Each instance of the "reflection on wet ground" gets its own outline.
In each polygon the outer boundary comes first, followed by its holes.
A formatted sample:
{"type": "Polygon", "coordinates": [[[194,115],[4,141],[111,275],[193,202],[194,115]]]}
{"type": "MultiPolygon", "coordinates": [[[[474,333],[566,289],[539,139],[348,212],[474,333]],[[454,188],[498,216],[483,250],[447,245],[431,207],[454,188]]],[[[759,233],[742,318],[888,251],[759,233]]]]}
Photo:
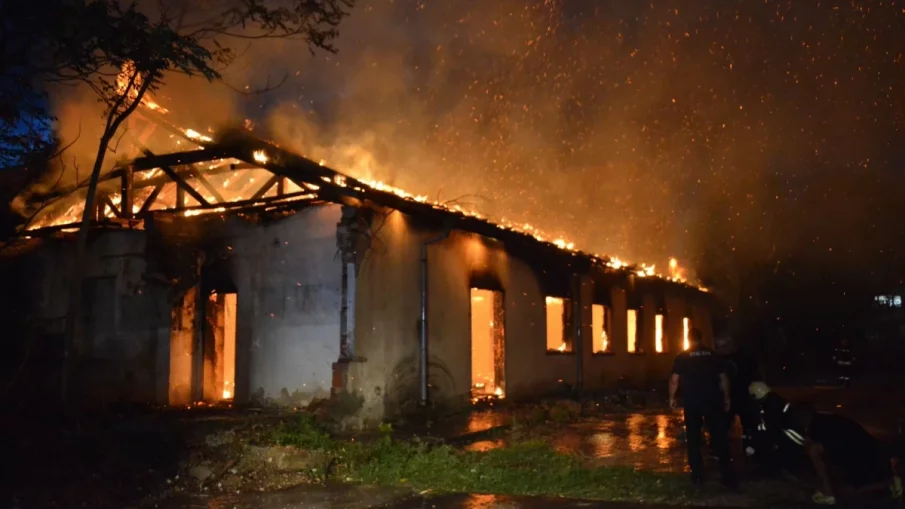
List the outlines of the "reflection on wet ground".
{"type": "Polygon", "coordinates": [[[435,422],[428,425],[421,423],[416,423],[398,428],[395,434],[398,438],[410,438],[416,436],[424,437],[429,436],[441,437],[447,439],[483,432],[509,424],[512,416],[504,410],[496,409],[477,409],[467,414],[448,417],[439,422],[435,422]]]}
{"type": "MultiPolygon", "coordinates": [[[[606,416],[595,420],[566,425],[547,438],[558,452],[578,454],[598,460],[601,466],[629,466],[639,469],[662,472],[682,472],[686,467],[684,443],[682,439],[684,431],[681,413],[663,414],[634,414],[619,416],[606,416]]],[[[483,451],[505,446],[505,439],[479,440],[468,446],[468,450],[483,451]]]]}
{"type": "Polygon", "coordinates": [[[339,485],[330,487],[303,486],[280,492],[270,493],[209,497],[204,498],[198,497],[171,500],[164,505],[164,509],[364,509],[371,508],[394,509],[585,509],[668,509],[673,506],[619,502],[595,502],[537,497],[515,497],[473,494],[454,494],[438,496],[412,496],[398,490],[390,490],[368,487],[339,485]]]}
{"type": "MultiPolygon", "coordinates": [[[[407,500],[387,506],[386,509],[548,509],[667,509],[676,507],[656,504],[642,504],[622,502],[594,502],[533,497],[513,497],[490,495],[475,495],[456,494],[433,498],[418,498],[407,500]]],[[[719,509],[711,506],[710,509],[719,509]]],[[[694,509],[686,506],[686,509],[694,509]]]]}

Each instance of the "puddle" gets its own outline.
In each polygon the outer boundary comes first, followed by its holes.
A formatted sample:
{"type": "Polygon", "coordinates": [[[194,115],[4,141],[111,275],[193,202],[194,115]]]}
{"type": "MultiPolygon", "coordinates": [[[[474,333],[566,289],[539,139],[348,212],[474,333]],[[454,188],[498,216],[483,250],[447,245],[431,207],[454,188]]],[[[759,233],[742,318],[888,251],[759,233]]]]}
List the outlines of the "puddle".
{"type": "MultiPolygon", "coordinates": [[[[611,416],[565,425],[554,431],[545,432],[535,438],[546,440],[557,452],[582,455],[594,459],[601,466],[628,466],[636,469],[657,472],[687,472],[683,421],[681,413],[662,414],[635,414],[611,416]]],[[[470,444],[465,449],[473,451],[484,451],[507,446],[507,439],[483,439],[470,444]]],[[[732,439],[737,457],[741,450],[736,430],[732,439]]]]}

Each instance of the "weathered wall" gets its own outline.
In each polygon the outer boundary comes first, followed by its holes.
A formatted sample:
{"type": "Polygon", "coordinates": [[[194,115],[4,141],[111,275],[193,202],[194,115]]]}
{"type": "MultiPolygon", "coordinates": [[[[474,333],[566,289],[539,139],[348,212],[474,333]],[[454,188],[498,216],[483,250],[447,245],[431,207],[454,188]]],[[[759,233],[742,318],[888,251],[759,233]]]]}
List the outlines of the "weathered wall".
{"type": "Polygon", "coordinates": [[[237,220],[230,225],[231,273],[237,288],[236,397],[238,401],[265,398],[284,404],[304,404],[317,397],[329,397],[332,377],[332,365],[339,357],[339,326],[341,291],[341,268],[336,245],[336,226],[341,216],[340,205],[328,205],[303,210],[282,220],[264,225],[237,220]]]}
{"type": "MultiPolygon", "coordinates": [[[[104,402],[125,401],[166,404],[168,400],[170,317],[170,308],[167,302],[167,290],[146,280],[145,233],[140,231],[98,232],[91,242],[83,289],[82,312],[85,318],[77,374],[77,390],[94,400],[104,402]]],[[[44,270],[41,315],[47,333],[58,334],[63,332],[74,243],[50,241],[41,252],[44,270]]]]}
{"type": "MultiPolygon", "coordinates": [[[[470,395],[470,288],[475,278],[495,280],[502,286],[505,303],[505,389],[508,398],[520,399],[550,393],[565,384],[575,385],[577,354],[547,354],[544,295],[533,271],[523,261],[506,253],[501,242],[454,230],[448,238],[428,246],[428,320],[431,396],[436,403],[463,404],[470,395]]],[[[371,415],[379,416],[384,408],[392,414],[417,403],[419,392],[420,251],[422,242],[442,235],[441,230],[426,231],[415,226],[411,218],[395,211],[381,222],[377,238],[362,264],[357,285],[356,324],[356,354],[368,360],[352,365],[352,387],[364,396],[371,415]]],[[[585,337],[590,351],[590,312],[588,308],[585,337]]]]}
{"type": "MultiPolygon", "coordinates": [[[[500,242],[453,230],[449,237],[428,247],[428,320],[431,397],[435,402],[464,403],[470,392],[470,350],[469,291],[473,275],[489,275],[501,284],[505,298],[506,358],[505,381],[506,396],[511,399],[534,398],[576,381],[576,353],[548,354],[546,348],[544,294],[533,271],[521,260],[506,253],[500,242]]],[[[364,261],[358,277],[356,354],[367,360],[353,364],[350,388],[364,396],[371,416],[381,416],[384,409],[392,413],[416,404],[419,396],[420,245],[424,241],[437,238],[442,232],[419,229],[410,218],[396,211],[380,222],[378,237],[364,261]]],[[[657,309],[655,295],[644,295],[640,316],[639,339],[646,349],[644,354],[626,353],[626,292],[616,285],[611,288],[613,354],[592,355],[590,304],[593,300],[593,282],[586,278],[582,282],[583,361],[584,387],[590,391],[614,386],[624,378],[628,386],[663,386],[675,355],[682,347],[682,318],[686,315],[684,299],[667,298],[666,332],[669,343],[667,353],[654,353],[654,315],[657,309]]],[[[709,324],[700,325],[710,318],[698,310],[695,323],[709,335],[709,324]]]]}

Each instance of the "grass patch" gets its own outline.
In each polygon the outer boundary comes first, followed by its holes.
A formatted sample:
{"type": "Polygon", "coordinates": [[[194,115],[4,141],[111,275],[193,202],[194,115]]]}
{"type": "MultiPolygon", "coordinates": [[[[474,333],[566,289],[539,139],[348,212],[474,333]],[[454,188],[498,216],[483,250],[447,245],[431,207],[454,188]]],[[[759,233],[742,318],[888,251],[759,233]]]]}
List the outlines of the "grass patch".
{"type": "Polygon", "coordinates": [[[337,458],[335,476],[347,481],[390,486],[404,486],[419,490],[442,492],[490,493],[505,495],[535,495],[603,500],[658,501],[684,502],[696,498],[684,476],[639,472],[630,468],[610,467],[596,467],[586,464],[581,457],[557,453],[541,441],[530,441],[486,452],[464,451],[448,445],[432,446],[416,441],[394,441],[386,428],[380,438],[367,442],[347,442],[332,439],[307,416],[285,424],[274,431],[271,437],[275,443],[314,450],[329,451],[337,458]]]}

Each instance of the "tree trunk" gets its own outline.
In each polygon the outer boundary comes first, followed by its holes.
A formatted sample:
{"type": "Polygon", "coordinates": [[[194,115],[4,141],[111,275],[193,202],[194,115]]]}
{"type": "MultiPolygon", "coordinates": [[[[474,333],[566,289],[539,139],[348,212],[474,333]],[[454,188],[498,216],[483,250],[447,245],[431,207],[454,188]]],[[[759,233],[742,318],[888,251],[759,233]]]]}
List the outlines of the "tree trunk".
{"type": "Polygon", "coordinates": [[[73,262],[67,306],[64,335],[63,356],[61,378],[61,397],[64,405],[68,399],[69,386],[74,358],[73,351],[77,353],[80,346],[82,329],[81,316],[82,285],[84,279],[87,254],[87,237],[90,229],[99,179],[108,146],[113,134],[108,131],[102,136],[90,179],[82,217],[78,231],[75,256],[73,262]]]}

